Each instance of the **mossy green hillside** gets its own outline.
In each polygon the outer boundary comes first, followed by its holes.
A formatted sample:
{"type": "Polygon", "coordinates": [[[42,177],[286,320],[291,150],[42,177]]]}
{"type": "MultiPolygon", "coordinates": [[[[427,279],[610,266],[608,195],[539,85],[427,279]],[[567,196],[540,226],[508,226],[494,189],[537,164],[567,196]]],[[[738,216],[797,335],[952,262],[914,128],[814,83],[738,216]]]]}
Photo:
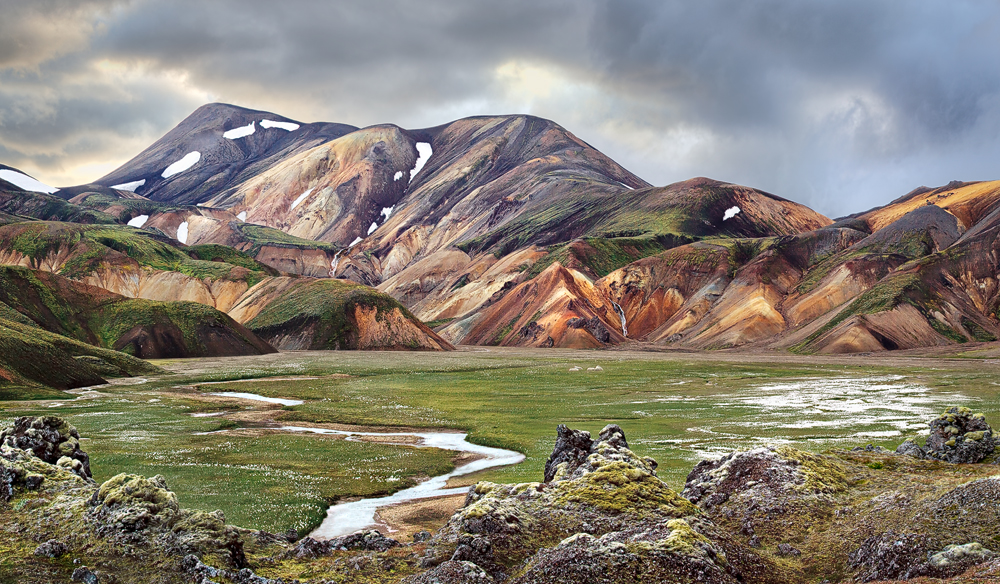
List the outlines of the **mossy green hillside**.
{"type": "Polygon", "coordinates": [[[118,349],[134,354],[140,338],[135,336],[140,330],[163,342],[146,345],[151,354],[143,355],[209,356],[215,353],[212,344],[219,337],[234,339],[238,345],[267,347],[225,314],[212,307],[192,302],[166,302],[126,298],[99,288],[76,282],[55,274],[11,266],[0,266],[0,303],[21,316],[43,329],[100,347],[118,349]]]}
{"type": "Polygon", "coordinates": [[[690,242],[687,238],[668,236],[647,236],[645,237],[617,237],[613,238],[589,237],[565,244],[549,247],[547,254],[533,264],[525,273],[525,278],[533,278],[557,261],[565,266],[581,266],[597,276],[602,277],[634,261],[660,253],[668,249],[690,242]]]}
{"type": "Polygon", "coordinates": [[[919,307],[917,298],[926,295],[926,288],[920,279],[919,275],[911,273],[899,273],[888,276],[860,295],[845,308],[841,309],[834,318],[793,349],[797,351],[807,351],[814,341],[844,321],[856,315],[868,315],[891,310],[903,303],[909,303],[919,307]]]}
{"type": "Polygon", "coordinates": [[[0,318],[0,400],[65,398],[65,394],[55,389],[67,389],[104,383],[104,376],[125,376],[158,373],[159,369],[146,362],[119,352],[100,348],[32,326],[0,318]]]}
{"type": "Polygon", "coordinates": [[[274,228],[248,223],[239,223],[234,226],[244,237],[250,245],[247,251],[251,256],[256,256],[264,246],[284,247],[298,249],[316,249],[331,252],[336,251],[337,247],[330,243],[305,239],[294,236],[274,228]]]}
{"type": "Polygon", "coordinates": [[[142,198],[126,198],[113,196],[105,193],[94,192],[90,193],[82,193],[82,197],[78,198],[79,205],[102,212],[113,207],[120,207],[121,209],[115,218],[119,223],[124,223],[140,215],[151,215],[155,213],[182,211],[194,207],[177,206],[142,198]]]}
{"type": "Polygon", "coordinates": [[[271,276],[279,275],[278,271],[256,260],[246,253],[227,246],[216,244],[200,244],[186,247],[184,251],[195,260],[226,263],[271,276]]]}
{"type": "Polygon", "coordinates": [[[256,316],[245,324],[248,328],[263,338],[269,338],[307,327],[314,330],[312,349],[341,349],[356,348],[359,333],[355,319],[355,311],[358,306],[377,309],[377,318],[397,309],[407,318],[419,322],[408,310],[391,297],[366,286],[345,280],[333,279],[323,279],[306,282],[281,295],[269,304],[256,316]]]}
{"type": "Polygon", "coordinates": [[[0,212],[22,217],[48,221],[61,221],[88,224],[113,224],[117,222],[116,218],[97,210],[74,204],[55,196],[49,194],[24,191],[0,190],[0,212]]]}
{"type": "Polygon", "coordinates": [[[132,260],[143,268],[161,271],[175,271],[197,278],[246,280],[251,285],[274,273],[273,269],[264,266],[235,251],[230,253],[217,251],[214,246],[195,251],[196,257],[188,254],[177,242],[159,234],[126,226],[101,225],[97,226],[54,222],[27,222],[0,227],[0,247],[14,250],[28,257],[35,268],[53,253],[63,253],[66,257],[59,270],[60,274],[70,278],[82,278],[104,267],[127,266],[132,260]],[[200,259],[203,255],[213,257],[210,261],[200,259]]]}

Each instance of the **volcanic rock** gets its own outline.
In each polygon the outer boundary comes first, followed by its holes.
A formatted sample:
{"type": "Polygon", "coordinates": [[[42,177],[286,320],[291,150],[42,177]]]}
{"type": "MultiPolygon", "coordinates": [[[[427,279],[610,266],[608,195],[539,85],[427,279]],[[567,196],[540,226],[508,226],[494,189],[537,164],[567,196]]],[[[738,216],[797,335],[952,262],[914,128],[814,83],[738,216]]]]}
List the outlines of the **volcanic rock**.
{"type": "Polygon", "coordinates": [[[800,451],[789,447],[769,447],[733,453],[716,460],[702,460],[688,475],[682,495],[704,509],[710,509],[733,500],[731,504],[749,509],[777,510],[794,501],[817,498],[828,498],[829,494],[843,490],[847,484],[843,468],[834,458],[800,451]]]}
{"type": "Polygon", "coordinates": [[[64,420],[54,416],[44,416],[40,417],[20,417],[16,419],[13,426],[0,432],[0,445],[28,451],[43,461],[66,468],[86,479],[90,479],[91,475],[89,457],[80,447],[80,436],[77,429],[64,420]]]}
{"type": "Polygon", "coordinates": [[[307,558],[314,558],[328,555],[334,551],[342,551],[355,550],[383,552],[401,545],[398,541],[387,537],[376,530],[368,530],[323,541],[319,541],[307,536],[299,541],[296,546],[286,553],[286,557],[292,557],[300,559],[307,558]]]}
{"type": "Polygon", "coordinates": [[[849,565],[858,571],[856,577],[861,583],[877,580],[908,579],[916,575],[916,569],[925,562],[927,557],[927,538],[919,534],[902,534],[891,531],[868,537],[858,549],[849,555],[849,565]]]}
{"type": "Polygon", "coordinates": [[[929,423],[930,431],[926,446],[922,448],[911,440],[907,440],[897,448],[896,453],[915,457],[940,460],[952,463],[978,463],[994,452],[997,445],[991,426],[987,423],[983,414],[974,412],[968,408],[955,406],[950,408],[929,423]]]}
{"type": "Polygon", "coordinates": [[[98,576],[88,568],[85,566],[74,569],[71,578],[73,582],[80,582],[84,584],[98,584],[99,580],[98,576]]]}
{"type": "Polygon", "coordinates": [[[496,581],[481,568],[477,565],[469,561],[448,560],[421,574],[402,579],[402,584],[492,584],[496,581]]]}
{"type": "Polygon", "coordinates": [[[54,539],[50,539],[37,547],[33,553],[36,556],[41,556],[51,558],[56,558],[66,554],[70,550],[66,544],[54,539]]]}

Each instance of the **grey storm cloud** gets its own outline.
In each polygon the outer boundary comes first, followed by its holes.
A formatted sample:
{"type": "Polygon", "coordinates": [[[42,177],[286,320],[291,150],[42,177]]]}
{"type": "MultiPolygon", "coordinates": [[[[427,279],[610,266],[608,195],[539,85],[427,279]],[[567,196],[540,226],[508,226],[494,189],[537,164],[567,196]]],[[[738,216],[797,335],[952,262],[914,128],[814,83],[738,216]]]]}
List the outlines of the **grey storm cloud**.
{"type": "Polygon", "coordinates": [[[365,2],[219,0],[75,1],[41,0],[29,3],[0,0],[0,162],[27,170],[50,182],[92,180],[124,162],[206,101],[215,100],[272,111],[304,121],[326,120],[362,125],[387,122],[422,128],[471,114],[530,113],[555,120],[652,183],[661,185],[699,175],[756,186],[836,216],[879,205],[917,186],[994,178],[1000,147],[1000,6],[982,2],[819,0],[698,1],[592,0],[443,1],[372,0],[365,2]]]}

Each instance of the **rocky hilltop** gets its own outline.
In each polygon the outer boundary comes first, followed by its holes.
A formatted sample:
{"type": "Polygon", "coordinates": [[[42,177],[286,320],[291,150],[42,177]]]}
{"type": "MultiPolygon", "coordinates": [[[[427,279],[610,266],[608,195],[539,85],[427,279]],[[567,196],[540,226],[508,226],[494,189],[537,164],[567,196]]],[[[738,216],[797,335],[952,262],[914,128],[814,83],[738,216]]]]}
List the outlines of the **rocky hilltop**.
{"type": "Polygon", "coordinates": [[[122,474],[96,485],[77,430],[57,417],[21,418],[0,434],[0,549],[0,576],[20,582],[228,582],[257,584],[303,582],[404,582],[408,584],[638,582],[729,584],[880,581],[989,582],[1000,578],[996,536],[1000,523],[993,432],[982,415],[956,406],[932,421],[925,446],[908,441],[895,452],[869,446],[815,455],[783,445],[739,452],[699,463],[690,473],[682,493],[673,490],[656,475],[656,461],[634,454],[621,427],[609,424],[597,437],[559,425],[556,443],[540,482],[509,485],[481,482],[471,489],[463,507],[435,534],[420,533],[412,543],[399,542],[377,532],[362,532],[326,541],[242,529],[227,524],[222,514],[182,509],[163,478],[122,474]]]}

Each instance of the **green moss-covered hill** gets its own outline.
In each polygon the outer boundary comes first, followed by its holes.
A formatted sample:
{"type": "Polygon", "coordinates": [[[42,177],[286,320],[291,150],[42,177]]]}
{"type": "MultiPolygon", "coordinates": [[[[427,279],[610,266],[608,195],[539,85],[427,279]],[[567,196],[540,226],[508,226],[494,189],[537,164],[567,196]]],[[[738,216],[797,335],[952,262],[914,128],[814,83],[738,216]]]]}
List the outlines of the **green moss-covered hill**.
{"type": "Polygon", "coordinates": [[[178,272],[193,277],[214,280],[243,280],[252,285],[269,276],[277,275],[277,271],[234,249],[215,245],[183,246],[174,240],[156,232],[118,225],[86,225],[75,223],[43,221],[29,221],[0,226],[0,254],[6,253],[9,262],[25,260],[32,267],[44,267],[69,278],[83,278],[103,268],[143,269],[178,272]]]}
{"type": "Polygon", "coordinates": [[[22,190],[7,183],[6,187],[0,188],[0,214],[8,215],[9,219],[0,216],[0,224],[28,219],[35,219],[57,221],[64,221],[89,224],[113,224],[117,222],[115,218],[99,210],[74,204],[53,195],[22,190]]]}
{"type": "Polygon", "coordinates": [[[60,396],[57,391],[105,383],[105,377],[131,376],[155,373],[160,370],[146,362],[124,353],[99,347],[44,330],[32,321],[5,304],[0,304],[0,400],[21,399],[42,399],[60,396]]]}
{"type": "Polygon", "coordinates": [[[18,313],[45,330],[96,346],[118,350],[142,358],[172,358],[260,354],[274,352],[273,348],[225,314],[211,307],[191,302],[163,302],[128,298],[51,273],[10,266],[0,266],[0,304],[8,314],[18,313]]]}
{"type": "Polygon", "coordinates": [[[440,350],[453,348],[393,298],[366,286],[343,280],[329,279],[316,280],[305,279],[290,283],[279,280],[261,285],[244,304],[265,303],[262,310],[246,323],[247,328],[277,347],[283,349],[414,349],[440,350]]]}

